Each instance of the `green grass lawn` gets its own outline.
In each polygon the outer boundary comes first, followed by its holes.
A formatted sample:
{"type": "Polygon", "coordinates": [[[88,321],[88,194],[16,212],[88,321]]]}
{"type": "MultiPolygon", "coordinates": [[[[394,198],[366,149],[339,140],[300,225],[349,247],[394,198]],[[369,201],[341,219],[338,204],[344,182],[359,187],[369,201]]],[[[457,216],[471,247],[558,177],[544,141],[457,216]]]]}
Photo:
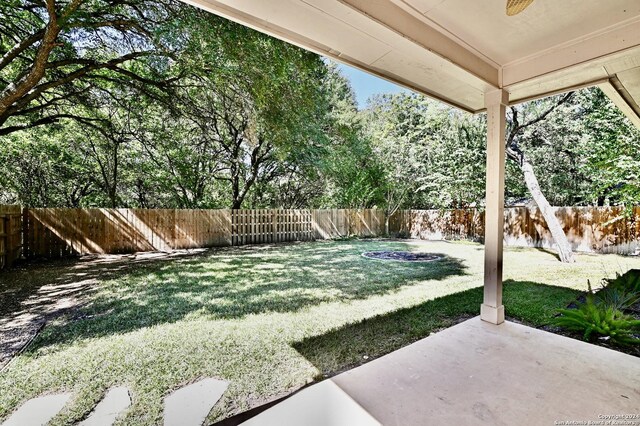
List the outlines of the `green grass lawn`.
{"type": "MultiPolygon", "coordinates": [[[[27,399],[50,391],[68,390],[74,393],[73,401],[52,423],[69,425],[85,417],[110,386],[124,384],[132,391],[133,404],[120,424],[160,424],[163,397],[173,389],[203,377],[217,377],[230,382],[228,390],[209,416],[210,421],[218,420],[287,393],[311,381],[339,372],[394,350],[479,312],[481,298],[483,248],[476,244],[401,242],[369,240],[353,240],[214,250],[191,257],[131,265],[101,277],[85,308],[48,324],[31,346],[0,375],[0,420],[27,399]],[[440,252],[444,259],[425,263],[387,262],[362,258],[361,252],[387,249],[440,252]]],[[[533,249],[509,249],[504,256],[505,280],[504,300],[508,317],[537,326],[545,325],[556,311],[571,301],[588,283],[638,266],[638,260],[612,255],[579,255],[577,264],[561,264],[552,253],[533,249]]]]}

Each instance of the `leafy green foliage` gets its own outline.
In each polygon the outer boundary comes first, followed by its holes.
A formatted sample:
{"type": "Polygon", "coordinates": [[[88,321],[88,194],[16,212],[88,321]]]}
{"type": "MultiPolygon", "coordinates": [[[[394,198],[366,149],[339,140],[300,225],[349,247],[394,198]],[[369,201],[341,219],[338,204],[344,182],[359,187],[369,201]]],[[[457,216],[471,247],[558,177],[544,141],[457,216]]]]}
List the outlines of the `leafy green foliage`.
{"type": "Polygon", "coordinates": [[[594,295],[594,302],[599,305],[609,306],[622,311],[629,309],[640,302],[640,270],[631,270],[622,275],[618,275],[613,279],[603,279],[604,287],[594,295]]]}
{"type": "MultiPolygon", "coordinates": [[[[640,132],[598,88],[591,88],[576,92],[571,101],[559,106],[557,110],[543,121],[526,129],[519,141],[521,147],[533,164],[537,175],[546,177],[539,180],[542,190],[552,205],[632,205],[640,203],[640,183],[637,172],[640,168],[640,132]]],[[[524,118],[533,116],[551,102],[549,98],[524,104],[520,108],[524,118]]]]}
{"type": "Polygon", "coordinates": [[[401,93],[374,97],[364,114],[374,151],[381,160],[387,180],[386,192],[387,208],[391,211],[398,207],[433,208],[467,207],[484,199],[485,147],[485,118],[461,113],[439,103],[417,95],[401,93]]]}
{"type": "Polygon", "coordinates": [[[143,95],[152,97],[157,101],[166,100],[166,96],[176,77],[171,59],[173,52],[162,36],[166,26],[171,26],[181,9],[178,3],[168,0],[73,0],[53,0],[49,2],[35,2],[24,0],[13,0],[0,3],[0,14],[3,18],[0,30],[0,135],[6,135],[19,130],[50,124],[63,119],[76,119],[88,124],[96,122],[93,114],[84,114],[74,108],[79,105],[91,108],[99,108],[102,99],[111,95],[114,87],[133,91],[138,96],[143,95]]]}
{"type": "Polygon", "coordinates": [[[386,183],[382,162],[374,153],[371,139],[364,132],[365,123],[357,107],[355,95],[346,77],[342,75],[335,65],[329,64],[324,86],[329,108],[327,117],[325,130],[328,139],[321,158],[317,164],[326,188],[320,204],[344,208],[369,208],[384,205],[383,189],[386,183]]]}
{"type": "Polygon", "coordinates": [[[564,309],[559,312],[563,315],[555,319],[555,324],[572,331],[582,333],[584,340],[591,340],[596,337],[610,338],[612,343],[624,346],[640,344],[640,320],[624,312],[640,302],[640,270],[631,270],[623,275],[617,275],[615,279],[604,279],[605,286],[594,294],[590,287],[584,303],[580,303],[577,309],[564,309]]]}
{"type": "MultiPolygon", "coordinates": [[[[183,208],[256,207],[378,207],[391,213],[400,208],[459,208],[483,205],[485,165],[485,117],[466,114],[416,94],[377,95],[360,111],[348,81],[329,60],[175,0],[53,0],[54,9],[47,10],[43,2],[11,0],[0,3],[0,63],[0,100],[0,150],[0,202],[16,202],[31,206],[183,208]],[[42,45],[52,47],[42,64],[46,72],[26,82],[42,45]],[[56,28],[52,44],[45,43],[43,37],[52,22],[56,28]],[[12,87],[22,87],[14,97],[12,87]]],[[[548,117],[518,134],[518,145],[528,154],[546,198],[554,205],[632,205],[640,203],[640,134],[597,88],[580,91],[548,117]]],[[[518,166],[511,162],[507,163],[505,193],[507,202],[529,197],[518,166]]],[[[554,99],[540,99],[517,107],[523,123],[546,109],[554,99]]]]}
{"type": "Polygon", "coordinates": [[[593,89],[585,92],[581,107],[587,112],[585,119],[585,132],[588,138],[586,148],[589,154],[583,166],[584,172],[592,176],[590,192],[605,200],[618,204],[632,206],[640,203],[640,130],[633,126],[607,98],[601,91],[593,89]]]}
{"type": "Polygon", "coordinates": [[[609,337],[612,343],[623,346],[640,344],[640,340],[636,335],[640,333],[640,321],[633,318],[610,306],[598,305],[589,297],[586,302],[577,309],[565,309],[560,311],[562,315],[555,320],[555,324],[572,331],[582,333],[584,340],[591,340],[595,337],[609,337]]]}

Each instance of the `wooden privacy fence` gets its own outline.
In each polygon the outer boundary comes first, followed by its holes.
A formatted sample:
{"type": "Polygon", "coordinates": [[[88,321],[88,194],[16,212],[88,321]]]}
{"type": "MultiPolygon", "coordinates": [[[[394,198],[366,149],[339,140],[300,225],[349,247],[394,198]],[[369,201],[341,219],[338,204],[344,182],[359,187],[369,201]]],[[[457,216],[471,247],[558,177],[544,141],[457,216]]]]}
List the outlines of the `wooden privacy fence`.
{"type": "Polygon", "coordinates": [[[319,210],[299,209],[215,210],[133,209],[24,209],[24,257],[46,257],[53,258],[76,254],[88,254],[125,253],[141,251],[169,251],[175,249],[313,240],[350,236],[375,236],[384,234],[385,213],[377,210],[358,210],[336,209],[319,210]]]}
{"type": "MultiPolygon", "coordinates": [[[[640,207],[636,207],[627,212],[621,207],[555,207],[555,213],[561,224],[574,251],[585,252],[632,254],[640,252],[640,207]]],[[[482,241],[484,233],[484,213],[474,209],[460,209],[456,210],[400,210],[390,217],[389,229],[392,234],[427,240],[452,239],[465,239],[482,241]]],[[[537,208],[514,207],[505,209],[504,240],[505,245],[549,248],[553,247],[553,240],[544,219],[537,208]]]]}
{"type": "Polygon", "coordinates": [[[15,205],[0,205],[0,269],[11,266],[15,260],[21,257],[22,252],[22,210],[21,206],[15,205]]]}
{"type": "MultiPolygon", "coordinates": [[[[169,251],[175,249],[329,239],[354,235],[362,237],[384,235],[385,213],[376,209],[354,210],[344,209],[298,210],[276,209],[241,210],[105,209],[23,209],[19,206],[0,206],[0,267],[4,267],[21,257],[48,257],[53,258],[77,254],[127,253],[141,251],[169,251]]],[[[640,207],[633,208],[632,215],[617,207],[602,208],[586,207],[559,207],[556,212],[575,251],[629,254],[640,251],[640,207]]],[[[466,239],[482,241],[484,231],[484,213],[475,209],[460,210],[405,210],[396,212],[389,218],[390,234],[421,239],[466,239]]],[[[512,246],[553,247],[553,241],[544,220],[537,209],[518,207],[505,209],[505,243],[512,246]]]]}
{"type": "Polygon", "coordinates": [[[120,253],[143,251],[168,251],[176,249],[231,245],[231,218],[228,210],[120,209],[43,209],[26,209],[24,224],[24,253],[26,257],[60,257],[73,254],[120,253]]]}

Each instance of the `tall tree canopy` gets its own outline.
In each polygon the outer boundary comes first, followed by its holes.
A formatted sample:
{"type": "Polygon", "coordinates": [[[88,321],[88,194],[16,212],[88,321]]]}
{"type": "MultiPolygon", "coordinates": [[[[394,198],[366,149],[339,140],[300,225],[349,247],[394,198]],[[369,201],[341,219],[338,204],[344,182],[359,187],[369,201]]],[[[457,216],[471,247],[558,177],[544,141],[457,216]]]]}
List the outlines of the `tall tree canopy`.
{"type": "MultiPolygon", "coordinates": [[[[47,129],[59,131],[51,137],[81,141],[63,148],[83,152],[95,168],[90,187],[78,194],[88,196],[84,204],[198,207],[240,207],[254,186],[301,168],[282,165],[293,158],[299,160],[312,155],[315,145],[322,144],[322,118],[326,111],[322,86],[326,66],[318,56],[178,2],[82,1],[42,3],[14,2],[26,18],[24,26],[7,28],[2,51],[7,63],[1,78],[5,84],[0,101],[7,107],[0,112],[0,134],[12,140],[11,146],[20,151],[28,137],[21,130],[31,129],[34,136],[41,124],[58,124],[47,129]],[[54,43],[49,45],[45,35],[50,33],[54,43]]],[[[52,205],[68,204],[66,197],[25,194],[16,175],[5,183],[21,202],[52,205]]],[[[17,167],[33,168],[6,152],[5,157],[17,167]]]]}
{"type": "MultiPolygon", "coordinates": [[[[484,201],[485,145],[486,117],[468,115],[416,94],[377,95],[359,110],[351,85],[335,65],[310,53],[174,0],[5,0],[0,5],[0,202],[17,202],[32,206],[111,206],[208,208],[223,207],[378,207],[390,213],[400,208],[453,208],[482,206],[484,201]]],[[[511,109],[506,182],[506,202],[543,197],[550,205],[640,204],[640,134],[598,89],[586,89],[566,98],[558,97],[523,104],[511,109]]]]}
{"type": "Polygon", "coordinates": [[[170,1],[160,0],[7,0],[0,4],[0,88],[0,135],[6,135],[16,131],[54,122],[64,118],[76,119],[87,124],[101,120],[74,107],[81,105],[99,108],[101,99],[112,96],[111,87],[131,95],[128,89],[159,99],[177,77],[172,74],[172,46],[163,39],[165,29],[179,13],[177,5],[170,1]]]}

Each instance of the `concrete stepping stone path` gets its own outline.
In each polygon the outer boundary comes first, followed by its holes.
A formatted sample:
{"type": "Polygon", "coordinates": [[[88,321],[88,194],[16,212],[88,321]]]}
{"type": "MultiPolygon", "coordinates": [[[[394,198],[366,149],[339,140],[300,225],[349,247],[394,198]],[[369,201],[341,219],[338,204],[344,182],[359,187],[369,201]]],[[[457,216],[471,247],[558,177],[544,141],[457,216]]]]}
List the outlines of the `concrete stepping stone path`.
{"type": "Polygon", "coordinates": [[[207,378],[177,390],[165,398],[164,417],[164,426],[198,426],[202,425],[211,409],[224,393],[228,386],[228,382],[209,378],[207,378]]]}
{"type": "Polygon", "coordinates": [[[105,396],[94,409],[87,419],[80,423],[81,426],[111,426],[115,421],[119,414],[125,411],[131,404],[131,400],[129,390],[123,386],[111,388],[105,396]]]}
{"type": "MultiPolygon", "coordinates": [[[[228,386],[228,382],[211,378],[207,378],[177,390],[164,399],[164,426],[202,426],[208,414],[224,393],[228,386]]],[[[9,417],[1,426],[41,426],[46,424],[63,409],[71,397],[71,392],[44,396],[32,399],[26,402],[9,417]]],[[[116,420],[131,404],[131,399],[129,391],[125,386],[118,386],[110,389],[86,419],[78,425],[85,426],[112,426],[116,420]]]]}
{"type": "Polygon", "coordinates": [[[50,421],[55,415],[59,413],[71,397],[71,393],[62,393],[58,394],[47,395],[32,399],[26,402],[5,421],[1,426],[39,426],[44,425],[50,421]]]}

